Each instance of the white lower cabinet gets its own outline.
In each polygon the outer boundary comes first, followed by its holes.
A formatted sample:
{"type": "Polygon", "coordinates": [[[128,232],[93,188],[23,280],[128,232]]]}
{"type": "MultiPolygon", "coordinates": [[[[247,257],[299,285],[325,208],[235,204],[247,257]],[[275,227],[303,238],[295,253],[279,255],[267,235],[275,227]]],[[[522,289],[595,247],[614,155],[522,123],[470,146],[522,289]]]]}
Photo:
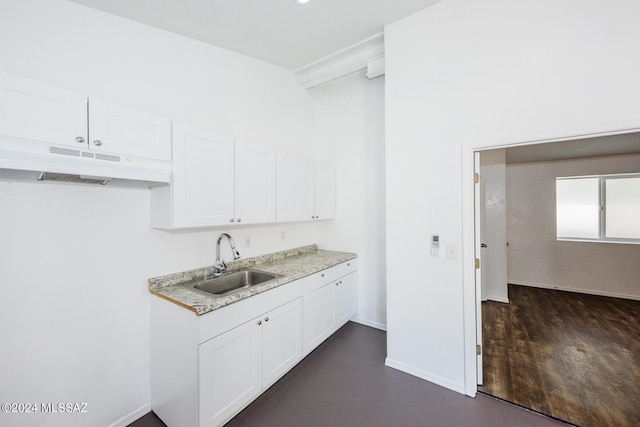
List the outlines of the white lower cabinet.
{"type": "Polygon", "coordinates": [[[324,286],[303,297],[304,310],[303,325],[304,354],[306,355],[336,331],[335,290],[331,283],[324,286]]]}
{"type": "Polygon", "coordinates": [[[269,387],[292,368],[302,357],[302,300],[298,299],[286,305],[273,310],[265,316],[262,329],[262,382],[263,388],[269,387]]]}
{"type": "Polygon", "coordinates": [[[339,328],[348,322],[357,313],[357,273],[354,272],[342,277],[336,285],[335,293],[336,309],[336,327],[339,328]]]}
{"type": "Polygon", "coordinates": [[[309,353],[338,329],[355,316],[357,309],[357,267],[356,260],[352,260],[322,271],[303,279],[303,344],[304,356],[309,353]]]}
{"type": "Polygon", "coordinates": [[[356,314],[357,263],[354,259],[200,316],[159,297],[153,297],[151,307],[151,392],[152,408],[168,427],[214,427],[226,423],[292,368],[307,354],[356,314]]]}
{"type": "Polygon", "coordinates": [[[248,322],[199,346],[199,378],[200,426],[215,426],[219,425],[238,411],[254,398],[259,395],[262,389],[261,366],[261,329],[252,322],[248,322]]]}
{"type": "Polygon", "coordinates": [[[302,357],[301,334],[302,303],[299,298],[249,321],[199,346],[199,362],[200,426],[218,426],[231,418],[274,382],[295,365],[302,357]]]}

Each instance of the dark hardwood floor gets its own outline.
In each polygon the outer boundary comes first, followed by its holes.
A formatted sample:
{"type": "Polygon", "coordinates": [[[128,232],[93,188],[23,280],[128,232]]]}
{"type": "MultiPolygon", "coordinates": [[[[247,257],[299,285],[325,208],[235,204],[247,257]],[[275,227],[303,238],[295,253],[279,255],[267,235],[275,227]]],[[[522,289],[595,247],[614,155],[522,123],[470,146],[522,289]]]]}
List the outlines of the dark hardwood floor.
{"type": "Polygon", "coordinates": [[[640,426],[640,301],[627,300],[521,286],[509,285],[509,304],[488,301],[482,303],[483,325],[483,386],[479,387],[480,391],[583,427],[624,426],[640,426]]]}
{"type": "MultiPolygon", "coordinates": [[[[500,426],[519,427],[561,427],[567,424],[484,395],[470,398],[407,374],[385,366],[386,348],[386,332],[349,322],[302,361],[291,371],[227,424],[227,427],[361,427],[496,427],[500,426]]],[[[164,427],[163,422],[152,413],[132,423],[130,427],[164,427]]]]}

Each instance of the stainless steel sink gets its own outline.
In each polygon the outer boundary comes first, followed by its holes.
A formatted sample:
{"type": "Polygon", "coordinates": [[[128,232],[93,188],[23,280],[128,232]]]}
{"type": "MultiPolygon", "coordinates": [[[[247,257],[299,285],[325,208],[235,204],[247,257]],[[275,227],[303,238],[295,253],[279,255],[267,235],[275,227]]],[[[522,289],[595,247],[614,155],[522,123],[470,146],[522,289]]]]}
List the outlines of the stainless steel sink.
{"type": "Polygon", "coordinates": [[[200,279],[184,283],[180,285],[193,290],[205,292],[217,296],[224,296],[247,289],[256,285],[283,276],[249,268],[226,273],[218,277],[215,277],[204,280],[200,279]]]}

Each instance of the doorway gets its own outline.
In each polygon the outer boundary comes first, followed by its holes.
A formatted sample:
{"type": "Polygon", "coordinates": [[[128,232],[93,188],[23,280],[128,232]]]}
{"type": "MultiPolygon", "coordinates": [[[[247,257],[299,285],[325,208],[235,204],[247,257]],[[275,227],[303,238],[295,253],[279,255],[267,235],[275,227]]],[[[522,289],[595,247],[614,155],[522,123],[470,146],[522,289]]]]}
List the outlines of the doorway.
{"type": "MultiPolygon", "coordinates": [[[[588,295],[589,289],[571,288],[563,276],[571,267],[570,263],[571,245],[576,245],[576,251],[595,256],[597,246],[610,252],[613,246],[600,243],[568,242],[558,244],[555,238],[555,177],[564,174],[587,175],[608,172],[636,172],[627,168],[640,165],[640,136],[634,132],[580,139],[478,151],[481,181],[486,178],[490,181],[479,192],[484,205],[480,210],[483,219],[475,224],[481,228],[475,247],[481,261],[480,286],[475,285],[482,303],[477,315],[478,320],[493,341],[481,340],[483,352],[482,360],[485,384],[479,390],[564,420],[583,425],[638,425],[640,414],[603,402],[602,395],[616,396],[616,389],[624,389],[636,397],[640,391],[633,388],[638,381],[625,382],[626,377],[616,381],[616,376],[637,368],[640,379],[640,368],[637,353],[628,360],[626,352],[635,352],[633,335],[618,337],[612,313],[624,313],[622,317],[637,318],[640,302],[609,297],[624,296],[624,292],[594,291],[608,296],[588,295]],[[615,336],[619,342],[628,341],[626,351],[604,351],[610,344],[606,339],[615,336]],[[501,235],[499,224],[501,216],[496,214],[504,206],[504,228],[511,230],[522,227],[523,231],[501,235]],[[511,192],[516,206],[507,219],[505,198],[509,198],[507,187],[513,187],[511,192]],[[625,413],[626,417],[605,421],[610,413],[625,413]],[[489,243],[503,245],[504,256],[500,250],[491,252],[489,243]],[[617,169],[602,170],[602,164],[620,163],[617,169]],[[493,359],[488,368],[486,358],[512,358],[498,363],[493,359]],[[501,370],[503,377],[496,380],[496,369],[501,370]],[[600,320],[588,328],[590,318],[600,320]],[[571,398],[561,400],[560,391],[571,398]],[[551,257],[545,256],[541,251],[553,252],[551,257]],[[553,274],[536,274],[535,269],[553,274]],[[490,257],[504,257],[503,263],[490,257]],[[606,323],[609,331],[597,325],[606,323]],[[557,408],[553,402],[565,402],[557,408]],[[511,273],[507,281],[507,264],[511,273]],[[616,162],[625,156],[627,162],[616,162]],[[511,237],[515,244],[507,246],[511,237]],[[488,316],[490,325],[484,322],[488,316]],[[494,383],[486,384],[488,378],[494,383]]],[[[640,326],[628,322],[627,327],[640,332],[640,326]]],[[[622,257],[640,253],[635,248],[622,257]]],[[[621,251],[613,248],[614,256],[621,257],[621,251]]],[[[616,401],[625,402],[625,397],[621,394],[616,401]]]]}

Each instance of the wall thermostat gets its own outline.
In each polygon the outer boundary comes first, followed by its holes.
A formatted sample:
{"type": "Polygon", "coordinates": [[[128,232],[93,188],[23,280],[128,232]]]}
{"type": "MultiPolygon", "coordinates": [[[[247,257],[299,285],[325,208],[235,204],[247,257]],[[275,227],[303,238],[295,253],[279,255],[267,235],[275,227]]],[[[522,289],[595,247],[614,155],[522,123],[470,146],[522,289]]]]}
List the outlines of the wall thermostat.
{"type": "Polygon", "coordinates": [[[432,234],[431,237],[431,255],[436,257],[439,256],[440,246],[439,235],[437,234],[432,234]]]}

